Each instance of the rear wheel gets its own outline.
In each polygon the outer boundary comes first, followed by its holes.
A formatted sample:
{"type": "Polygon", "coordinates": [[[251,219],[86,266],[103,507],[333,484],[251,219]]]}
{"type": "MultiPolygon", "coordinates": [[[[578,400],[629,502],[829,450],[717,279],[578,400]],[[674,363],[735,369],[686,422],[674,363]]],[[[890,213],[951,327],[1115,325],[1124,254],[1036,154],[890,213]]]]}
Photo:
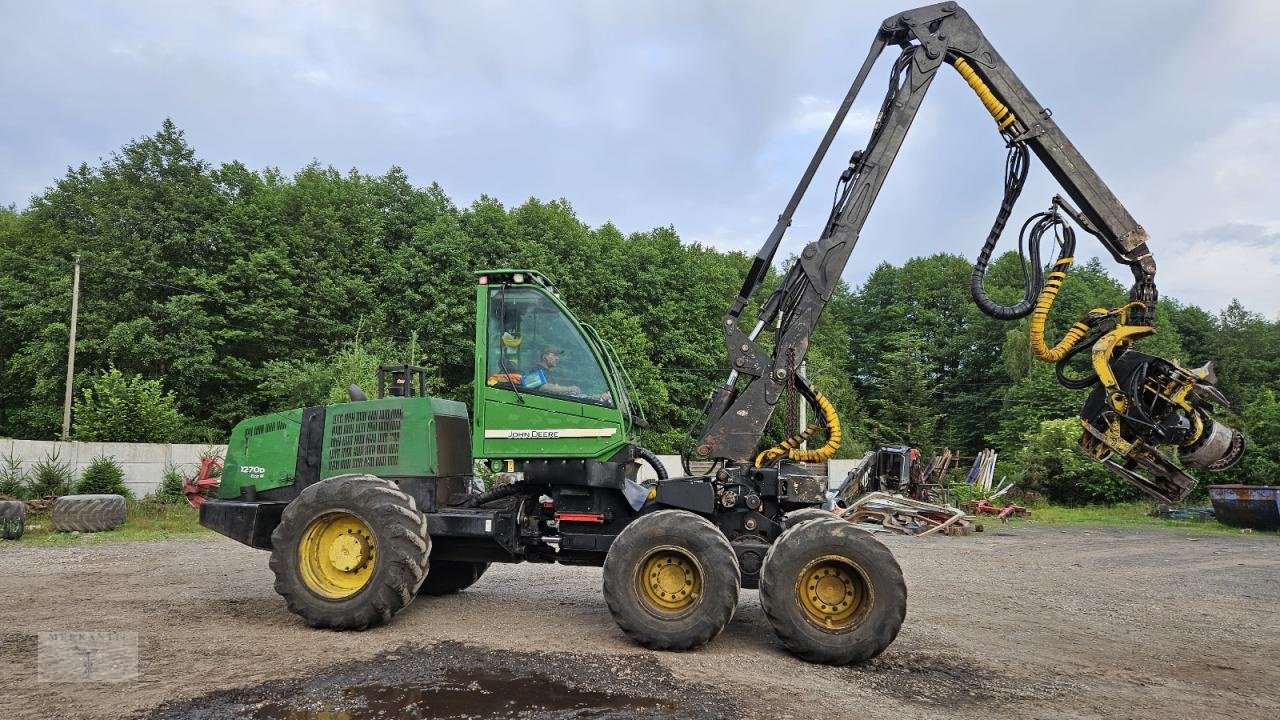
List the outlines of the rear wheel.
{"type": "Polygon", "coordinates": [[[368,475],[350,475],[331,478],[305,488],[285,510],[280,524],[273,533],[270,566],[276,577],[275,590],[286,599],[289,609],[313,626],[336,629],[362,629],[386,621],[410,603],[426,575],[430,544],[424,516],[417,510],[414,500],[390,481],[368,475]]]}
{"type": "Polygon", "coordinates": [[[836,517],[835,514],[830,511],[815,507],[803,508],[787,513],[784,517],[784,527],[790,528],[809,521],[817,519],[830,519],[836,517]]]}
{"type": "Polygon", "coordinates": [[[419,595],[439,596],[453,594],[466,589],[479,580],[490,565],[486,562],[479,562],[432,560],[429,567],[427,577],[418,591],[419,595]]]}
{"type": "Polygon", "coordinates": [[[641,517],[629,524],[612,543],[604,563],[604,596],[615,622],[634,641],[646,647],[663,650],[685,650],[701,646],[719,634],[731,619],[736,606],[741,579],[736,555],[722,532],[706,519],[689,512],[678,510],[661,510],[641,517]]]}
{"type": "Polygon", "coordinates": [[[900,567],[890,551],[868,533],[835,516],[801,523],[784,532],[769,550],[761,572],[760,603],[777,635],[792,653],[808,661],[838,665],[862,662],[881,654],[895,640],[906,614],[906,589],[900,567]]]}

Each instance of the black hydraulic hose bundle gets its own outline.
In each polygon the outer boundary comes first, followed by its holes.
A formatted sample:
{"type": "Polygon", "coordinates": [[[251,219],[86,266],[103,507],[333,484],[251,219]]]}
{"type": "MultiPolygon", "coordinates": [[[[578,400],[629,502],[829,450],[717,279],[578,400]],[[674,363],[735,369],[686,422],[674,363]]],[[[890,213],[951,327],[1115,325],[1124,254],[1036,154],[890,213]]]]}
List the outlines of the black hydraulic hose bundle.
{"type": "Polygon", "coordinates": [[[516,494],[523,489],[527,489],[528,486],[522,486],[522,483],[510,483],[496,486],[491,489],[468,498],[456,506],[466,508],[475,507],[516,494]]]}
{"type": "Polygon", "coordinates": [[[659,481],[667,480],[669,476],[664,464],[658,456],[648,449],[635,445],[634,450],[636,455],[652,467],[659,481]]]}
{"type": "Polygon", "coordinates": [[[1021,235],[1019,241],[1019,254],[1021,259],[1025,291],[1024,298],[1012,306],[1002,306],[989,298],[984,286],[984,280],[992,255],[1026,180],[1029,168],[1029,151],[1023,143],[1010,146],[1006,161],[1004,196],[993,225],[975,263],[971,279],[971,294],[978,308],[986,315],[1001,320],[1010,320],[1024,317],[1032,312],[1042,281],[1042,269],[1039,263],[1039,248],[1032,243],[1032,268],[1029,276],[1021,235]]]}

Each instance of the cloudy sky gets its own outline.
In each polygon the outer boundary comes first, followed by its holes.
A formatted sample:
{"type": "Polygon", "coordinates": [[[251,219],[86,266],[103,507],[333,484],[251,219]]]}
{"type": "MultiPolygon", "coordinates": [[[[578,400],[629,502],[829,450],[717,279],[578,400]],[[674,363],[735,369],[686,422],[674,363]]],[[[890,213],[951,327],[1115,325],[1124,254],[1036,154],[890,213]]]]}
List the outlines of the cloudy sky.
{"type": "MultiPolygon", "coordinates": [[[[399,164],[419,186],[438,181],[460,205],[484,193],[515,205],[530,197],[568,199],[589,225],[612,221],[625,232],[672,224],[685,240],[753,252],[769,232],[883,19],[914,2],[361,2],[1,2],[0,40],[9,62],[0,79],[0,203],[24,206],[72,165],[95,161],[172,117],[203,159],[294,171],[312,160],[374,174],[399,164]]],[[[996,47],[1152,237],[1161,291],[1217,311],[1234,297],[1272,318],[1280,314],[1280,44],[1267,33],[1280,24],[1280,3],[1269,1],[1035,2],[963,2],[996,47]]],[[[974,257],[998,205],[1005,152],[986,113],[955,73],[943,71],[931,90],[844,275],[855,284],[879,263],[942,250],[974,257]]],[[[850,151],[863,145],[889,71],[886,54],[816,181],[783,250],[793,252],[813,237],[829,206],[831,188],[850,151]]],[[[1046,206],[1056,187],[1037,165],[1011,223],[1046,206]]]]}

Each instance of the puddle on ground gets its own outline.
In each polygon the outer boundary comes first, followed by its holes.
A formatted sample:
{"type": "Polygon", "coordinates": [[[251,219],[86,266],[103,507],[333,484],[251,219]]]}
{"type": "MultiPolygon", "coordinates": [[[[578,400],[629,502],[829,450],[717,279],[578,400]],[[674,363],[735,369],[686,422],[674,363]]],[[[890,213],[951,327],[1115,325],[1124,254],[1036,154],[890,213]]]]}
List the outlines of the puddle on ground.
{"type": "Polygon", "coordinates": [[[362,660],[340,663],[289,678],[266,679],[240,688],[216,691],[195,698],[172,701],[135,716],[135,720],[507,720],[672,720],[695,717],[711,720],[731,720],[742,716],[736,697],[717,687],[678,680],[653,657],[642,654],[588,654],[557,652],[499,651],[448,642],[429,646],[406,646],[362,660]]]}
{"type": "Polygon", "coordinates": [[[286,701],[272,701],[260,705],[251,716],[254,720],[414,720],[483,719],[499,720],[544,717],[598,719],[635,717],[638,711],[675,711],[674,705],[651,698],[575,688],[543,675],[521,675],[508,671],[469,670],[465,671],[447,671],[437,683],[428,687],[370,685],[344,689],[339,698],[316,709],[299,708],[286,701]]]}

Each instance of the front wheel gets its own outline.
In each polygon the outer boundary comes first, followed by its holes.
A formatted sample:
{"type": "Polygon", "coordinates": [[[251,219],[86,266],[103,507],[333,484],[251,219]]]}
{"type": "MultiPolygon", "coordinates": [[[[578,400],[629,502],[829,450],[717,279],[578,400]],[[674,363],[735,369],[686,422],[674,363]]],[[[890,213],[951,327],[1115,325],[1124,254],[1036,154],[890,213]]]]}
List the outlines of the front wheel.
{"type": "Polygon", "coordinates": [[[369,475],[348,475],[331,478],[306,487],[286,508],[272,538],[270,566],[276,577],[275,590],[286,599],[288,608],[312,626],[342,630],[361,629],[384,622],[410,603],[426,575],[430,546],[425,517],[417,509],[414,500],[390,481],[369,475]]]}
{"type": "Polygon", "coordinates": [[[634,641],[648,648],[663,650],[688,650],[705,644],[721,632],[731,619],[737,603],[741,577],[736,555],[722,532],[705,518],[683,510],[661,510],[637,518],[620,533],[610,547],[603,568],[604,596],[615,622],[634,641]]]}
{"type": "Polygon", "coordinates": [[[767,552],[761,573],[760,599],[763,610],[783,644],[796,656],[811,662],[840,665],[863,662],[882,653],[897,636],[906,615],[906,589],[900,567],[890,551],[872,535],[833,515],[829,518],[808,520],[785,531],[767,552]]]}

